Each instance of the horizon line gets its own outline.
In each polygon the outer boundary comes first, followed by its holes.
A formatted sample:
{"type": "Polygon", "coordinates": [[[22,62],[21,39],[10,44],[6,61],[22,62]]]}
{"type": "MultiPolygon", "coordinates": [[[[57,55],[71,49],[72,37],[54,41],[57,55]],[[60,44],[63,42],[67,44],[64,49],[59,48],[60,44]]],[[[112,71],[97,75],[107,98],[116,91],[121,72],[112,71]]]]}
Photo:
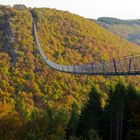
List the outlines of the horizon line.
{"type": "Polygon", "coordinates": [[[74,14],[85,18],[88,19],[98,20],[100,18],[112,18],[120,20],[126,20],[124,21],[130,20],[134,21],[135,20],[140,20],[140,18],[120,18],[112,16],[100,16],[96,18],[92,18],[86,17],[77,13],[67,10],[59,9],[51,7],[43,6],[37,6],[39,7],[35,6],[27,6],[29,5],[19,3],[15,4],[6,4],[8,5],[2,4],[0,2],[0,6],[6,6],[4,7],[9,6],[12,8],[14,8],[15,5],[22,5],[28,8],[39,8],[37,9],[42,8],[51,9],[55,9],[59,11],[68,12],[72,14],[74,14]]]}

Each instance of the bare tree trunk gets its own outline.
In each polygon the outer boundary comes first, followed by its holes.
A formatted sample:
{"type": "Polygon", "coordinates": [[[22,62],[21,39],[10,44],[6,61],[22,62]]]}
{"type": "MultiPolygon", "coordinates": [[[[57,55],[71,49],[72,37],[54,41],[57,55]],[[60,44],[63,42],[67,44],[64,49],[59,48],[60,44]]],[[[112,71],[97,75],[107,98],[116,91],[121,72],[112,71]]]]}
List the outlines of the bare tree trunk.
{"type": "Polygon", "coordinates": [[[111,117],[110,124],[110,140],[112,140],[112,135],[113,127],[112,123],[112,119],[111,117]]]}
{"type": "Polygon", "coordinates": [[[120,112],[117,112],[117,133],[116,140],[119,140],[119,128],[120,116],[120,112]]]}
{"type": "Polygon", "coordinates": [[[121,114],[120,127],[120,140],[122,140],[123,130],[123,108],[124,108],[122,104],[121,110],[121,114]]]}

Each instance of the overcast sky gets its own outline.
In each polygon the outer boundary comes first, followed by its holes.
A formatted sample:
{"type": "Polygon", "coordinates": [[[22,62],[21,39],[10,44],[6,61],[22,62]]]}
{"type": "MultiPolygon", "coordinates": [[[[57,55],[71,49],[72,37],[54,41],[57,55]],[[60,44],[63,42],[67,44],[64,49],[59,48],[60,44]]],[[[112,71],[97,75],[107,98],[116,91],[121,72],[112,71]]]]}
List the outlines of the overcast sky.
{"type": "Polygon", "coordinates": [[[114,17],[124,19],[140,19],[140,0],[0,0],[0,4],[10,5],[17,4],[25,4],[26,6],[35,7],[46,7],[59,9],[69,11],[88,18],[96,18],[104,16],[109,17],[114,17]]]}

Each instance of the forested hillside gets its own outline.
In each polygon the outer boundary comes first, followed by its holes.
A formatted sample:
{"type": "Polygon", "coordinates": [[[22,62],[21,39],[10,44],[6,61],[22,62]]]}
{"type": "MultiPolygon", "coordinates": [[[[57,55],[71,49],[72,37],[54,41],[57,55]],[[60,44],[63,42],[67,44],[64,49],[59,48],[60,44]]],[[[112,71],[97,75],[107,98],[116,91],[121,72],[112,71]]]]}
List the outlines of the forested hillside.
{"type": "Polygon", "coordinates": [[[122,20],[114,18],[110,18],[102,17],[103,18],[98,18],[97,23],[102,26],[106,29],[118,35],[123,38],[128,40],[129,41],[137,44],[140,45],[140,22],[139,18],[138,20],[122,20]]]}
{"type": "MultiPolygon", "coordinates": [[[[47,140],[45,139],[55,140],[72,139],[76,136],[79,137],[84,136],[79,134],[79,130],[72,126],[72,131],[77,131],[77,133],[71,133],[75,136],[70,137],[69,129],[68,125],[70,116],[73,116],[72,112],[76,110],[74,113],[74,117],[71,124],[73,124],[73,120],[75,120],[74,127],[78,122],[80,112],[88,98],[88,94],[94,85],[99,85],[103,98],[101,98],[101,108],[103,109],[108,103],[108,86],[114,86],[119,78],[115,77],[89,76],[71,75],[58,72],[51,69],[44,63],[38,51],[34,39],[32,21],[33,23],[32,14],[36,17],[37,26],[39,39],[43,50],[50,60],[57,63],[64,64],[77,64],[95,62],[106,60],[110,58],[124,56],[132,53],[140,52],[140,47],[134,44],[130,43],[107,31],[95,23],[84,18],[70,13],[53,9],[37,8],[33,9],[22,6],[6,7],[8,6],[0,6],[0,83],[0,140],[47,140]]],[[[127,77],[127,84],[130,82],[140,88],[139,78],[127,77]]],[[[139,104],[134,107],[138,109],[139,104]]],[[[123,81],[125,82],[125,78],[122,76],[123,81]]],[[[137,91],[136,96],[140,93],[137,91]]],[[[128,110],[134,115],[131,110],[128,110]]]]}

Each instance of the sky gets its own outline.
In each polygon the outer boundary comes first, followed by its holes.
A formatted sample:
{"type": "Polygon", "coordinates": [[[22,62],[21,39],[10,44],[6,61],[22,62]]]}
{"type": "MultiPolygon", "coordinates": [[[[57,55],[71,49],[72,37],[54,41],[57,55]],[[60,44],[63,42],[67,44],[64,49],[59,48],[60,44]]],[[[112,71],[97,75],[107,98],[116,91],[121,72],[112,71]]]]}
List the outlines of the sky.
{"type": "Polygon", "coordinates": [[[29,7],[44,7],[55,8],[61,10],[68,11],[72,13],[74,13],[87,18],[97,19],[99,17],[113,17],[123,19],[140,19],[140,0],[0,0],[0,4],[8,5],[19,4],[24,4],[29,7]]]}

